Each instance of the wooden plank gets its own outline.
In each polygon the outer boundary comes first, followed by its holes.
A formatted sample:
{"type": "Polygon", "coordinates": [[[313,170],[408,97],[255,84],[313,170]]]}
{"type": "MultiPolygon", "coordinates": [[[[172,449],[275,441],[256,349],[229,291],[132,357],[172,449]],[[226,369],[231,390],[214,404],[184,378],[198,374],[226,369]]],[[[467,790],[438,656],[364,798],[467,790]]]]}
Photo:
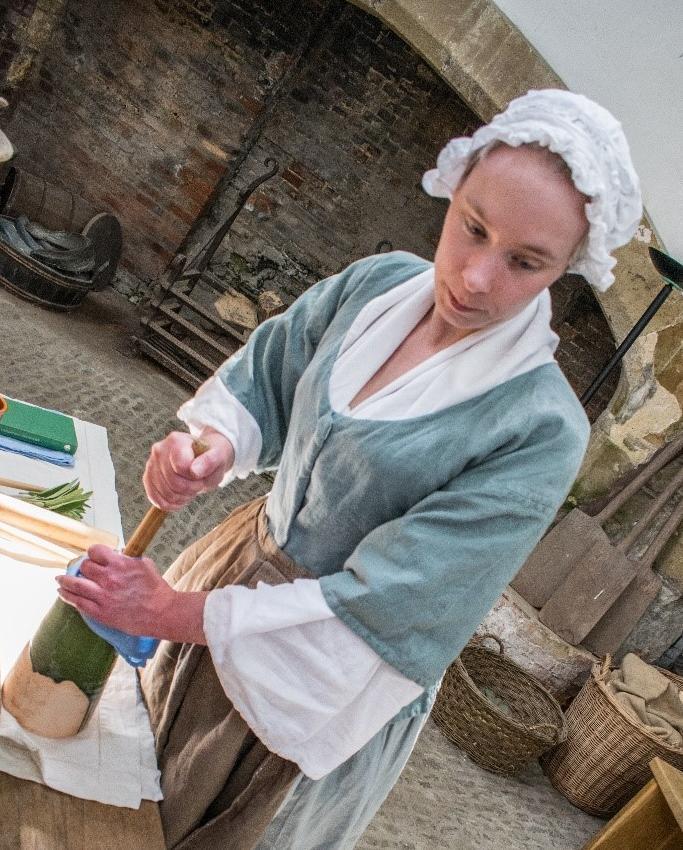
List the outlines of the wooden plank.
{"type": "Polygon", "coordinates": [[[680,850],[683,836],[655,780],[651,780],[611,821],[580,850],[680,850]]]}
{"type": "MultiPolygon", "coordinates": [[[[208,270],[205,270],[202,274],[200,280],[206,285],[219,294],[227,294],[242,297],[242,294],[228,284],[221,280],[208,270]]],[[[233,334],[241,334],[245,336],[244,342],[249,336],[236,326],[234,326],[233,334]]]]}
{"type": "Polygon", "coordinates": [[[662,585],[661,577],[648,568],[640,571],[611,607],[581,642],[583,646],[597,656],[614,653],[623,643],[656,597],[662,585]]]}
{"type": "Polygon", "coordinates": [[[683,845],[683,773],[659,757],[655,757],[651,762],[649,766],[673,816],[677,822],[682,834],[682,847],[683,845]]]}
{"type": "Polygon", "coordinates": [[[162,304],[157,310],[174,322],[178,324],[190,334],[203,342],[217,353],[221,358],[226,359],[232,355],[235,349],[229,349],[223,346],[201,329],[165,304],[162,304]]]}
{"type": "Polygon", "coordinates": [[[157,803],[144,800],[138,810],[106,805],[70,796],[36,783],[23,780],[0,772],[0,850],[122,850],[166,850],[157,803]]]}
{"type": "Polygon", "coordinates": [[[188,294],[176,289],[169,296],[177,299],[209,321],[220,330],[225,333],[236,338],[240,343],[244,343],[249,339],[249,334],[235,328],[228,323],[223,321],[216,315],[212,315],[209,311],[196,301],[188,294]]]}
{"type": "Polygon", "coordinates": [[[159,362],[164,368],[173,373],[192,388],[197,389],[203,383],[203,379],[194,374],[179,363],[167,352],[155,345],[150,340],[144,339],[138,339],[135,344],[149,356],[159,362]]]}
{"type": "Polygon", "coordinates": [[[537,545],[511,583],[512,588],[533,606],[539,609],[546,605],[554,593],[566,580],[574,568],[586,555],[592,546],[601,541],[609,542],[607,536],[596,520],[578,509],[574,509],[555,525],[537,545]]]}
{"type": "Polygon", "coordinates": [[[571,645],[578,645],[596,625],[635,577],[638,570],[638,564],[629,560],[606,540],[596,540],[589,550],[551,597],[539,614],[540,621],[571,645]]]}
{"type": "Polygon", "coordinates": [[[219,364],[211,361],[174,336],[158,321],[143,320],[143,323],[156,335],[162,339],[175,349],[199,366],[207,370],[210,375],[214,372],[219,364]]]}

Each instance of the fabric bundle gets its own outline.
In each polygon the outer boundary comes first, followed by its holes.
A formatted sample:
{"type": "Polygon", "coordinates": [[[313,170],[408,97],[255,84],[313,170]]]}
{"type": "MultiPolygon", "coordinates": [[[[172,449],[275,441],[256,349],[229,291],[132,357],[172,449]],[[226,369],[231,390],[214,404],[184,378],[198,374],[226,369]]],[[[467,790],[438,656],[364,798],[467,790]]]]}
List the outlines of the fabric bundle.
{"type": "Polygon", "coordinates": [[[12,438],[0,435],[0,451],[4,451],[20,455],[29,458],[45,461],[63,467],[73,467],[75,463],[74,456],[66,452],[57,451],[34,445],[12,438]]]}
{"type": "Polygon", "coordinates": [[[612,672],[608,685],[620,706],[633,718],[668,745],[683,748],[683,695],[673,682],[655,668],[633,654],[627,654],[622,661],[621,668],[612,672]]]}

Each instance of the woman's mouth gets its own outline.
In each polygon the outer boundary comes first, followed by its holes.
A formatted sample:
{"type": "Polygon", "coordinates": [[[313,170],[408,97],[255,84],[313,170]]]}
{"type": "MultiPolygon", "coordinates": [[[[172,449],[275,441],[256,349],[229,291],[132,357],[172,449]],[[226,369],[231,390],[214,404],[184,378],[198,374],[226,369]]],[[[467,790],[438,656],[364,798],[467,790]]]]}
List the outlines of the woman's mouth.
{"type": "Polygon", "coordinates": [[[467,314],[471,314],[475,313],[480,312],[478,309],[462,304],[453,294],[450,290],[446,290],[449,303],[452,308],[456,311],[460,313],[467,314]]]}

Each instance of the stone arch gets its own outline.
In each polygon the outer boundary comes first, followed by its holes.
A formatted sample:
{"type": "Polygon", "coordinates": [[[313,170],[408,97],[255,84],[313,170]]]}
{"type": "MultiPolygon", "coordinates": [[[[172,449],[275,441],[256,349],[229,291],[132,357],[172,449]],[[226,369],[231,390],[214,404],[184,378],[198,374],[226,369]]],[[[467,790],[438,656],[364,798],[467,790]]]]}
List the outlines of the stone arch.
{"type": "MultiPolygon", "coordinates": [[[[376,17],[411,46],[450,85],[485,122],[517,96],[533,88],[565,87],[564,83],[513,24],[502,13],[491,0],[349,0],[355,5],[376,17]]],[[[575,496],[582,500],[604,493],[623,473],[647,460],[662,443],[683,429],[683,303],[683,299],[672,299],[660,311],[623,360],[619,383],[610,404],[593,426],[589,450],[575,489],[575,496]]],[[[645,240],[653,230],[646,216],[641,227],[644,240],[635,239],[618,252],[617,282],[607,293],[595,295],[616,340],[622,340],[663,284],[649,261],[645,240]]]]}

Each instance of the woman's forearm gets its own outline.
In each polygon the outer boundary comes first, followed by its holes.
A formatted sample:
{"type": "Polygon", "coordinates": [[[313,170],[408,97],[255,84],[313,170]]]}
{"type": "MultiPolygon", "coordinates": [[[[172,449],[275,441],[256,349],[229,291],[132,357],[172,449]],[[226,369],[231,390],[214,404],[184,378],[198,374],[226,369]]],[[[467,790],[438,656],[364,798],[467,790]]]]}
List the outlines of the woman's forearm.
{"type": "Polygon", "coordinates": [[[205,602],[209,591],[189,592],[175,591],[168,609],[161,613],[156,634],[151,636],[176,642],[191,643],[203,645],[207,644],[203,626],[205,602]]]}

